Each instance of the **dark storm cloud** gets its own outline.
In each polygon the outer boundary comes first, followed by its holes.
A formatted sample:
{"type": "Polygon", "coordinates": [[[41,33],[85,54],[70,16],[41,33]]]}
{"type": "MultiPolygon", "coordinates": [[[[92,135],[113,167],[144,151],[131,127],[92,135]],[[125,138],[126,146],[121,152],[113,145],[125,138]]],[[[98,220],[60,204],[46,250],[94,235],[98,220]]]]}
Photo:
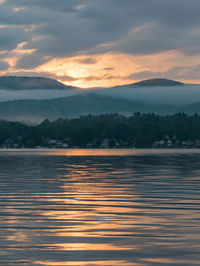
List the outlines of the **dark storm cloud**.
{"type": "MultiPolygon", "coordinates": [[[[53,0],[6,0],[0,7],[0,24],[12,26],[0,30],[0,49],[14,49],[18,43],[26,41],[27,45],[25,48],[37,49],[36,57],[40,57],[35,60],[33,66],[45,61],[45,56],[54,57],[63,57],[72,56],[78,53],[84,54],[88,53],[120,52],[138,55],[139,54],[152,54],[165,51],[176,50],[186,54],[195,55],[200,54],[200,15],[199,17],[200,4],[199,0],[135,0],[87,0],[83,1],[79,0],[61,0],[57,1],[53,0]],[[38,38],[42,36],[46,38],[38,38]]],[[[27,67],[28,56],[18,63],[18,67],[27,67]]]]}

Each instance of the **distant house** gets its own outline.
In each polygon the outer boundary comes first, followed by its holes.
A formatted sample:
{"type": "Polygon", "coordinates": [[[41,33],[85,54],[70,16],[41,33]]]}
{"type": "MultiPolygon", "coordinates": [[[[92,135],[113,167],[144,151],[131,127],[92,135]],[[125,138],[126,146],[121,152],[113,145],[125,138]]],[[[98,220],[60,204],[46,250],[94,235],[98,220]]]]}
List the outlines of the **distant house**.
{"type": "Polygon", "coordinates": [[[173,141],[169,140],[167,142],[167,147],[172,147],[172,142],[173,141]]]}
{"type": "Polygon", "coordinates": [[[93,145],[93,143],[88,143],[85,145],[89,148],[91,148],[93,145]]]}
{"type": "Polygon", "coordinates": [[[57,140],[50,139],[47,144],[49,148],[57,148],[57,140]]]}
{"type": "Polygon", "coordinates": [[[165,146],[165,141],[164,140],[160,140],[159,143],[160,146],[165,146]]]}
{"type": "Polygon", "coordinates": [[[160,142],[159,141],[155,141],[152,146],[154,148],[159,148],[160,144],[160,142]]]}
{"type": "Polygon", "coordinates": [[[200,140],[195,140],[195,146],[196,148],[200,148],[200,140]]]}
{"type": "Polygon", "coordinates": [[[63,148],[68,148],[69,147],[68,143],[63,143],[63,148]]]}
{"type": "Polygon", "coordinates": [[[102,139],[101,148],[109,148],[109,141],[110,143],[109,139],[104,139],[103,141],[102,139]]]}
{"type": "Polygon", "coordinates": [[[5,140],[4,143],[4,147],[7,148],[13,148],[13,140],[9,138],[5,140]]]}
{"type": "Polygon", "coordinates": [[[63,142],[61,140],[57,140],[57,148],[62,148],[63,146],[63,142]]]}
{"type": "Polygon", "coordinates": [[[181,145],[185,147],[190,147],[194,146],[194,142],[190,140],[185,140],[187,141],[183,141],[182,140],[181,145]]]}

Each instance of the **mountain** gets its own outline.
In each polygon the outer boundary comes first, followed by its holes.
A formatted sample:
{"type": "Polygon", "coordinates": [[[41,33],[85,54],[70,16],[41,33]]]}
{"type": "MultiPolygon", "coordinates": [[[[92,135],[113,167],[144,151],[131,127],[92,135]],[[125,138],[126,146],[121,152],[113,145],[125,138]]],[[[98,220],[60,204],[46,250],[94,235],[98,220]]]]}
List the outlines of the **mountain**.
{"type": "Polygon", "coordinates": [[[0,90],[26,90],[65,90],[71,89],[75,88],[71,86],[67,86],[56,80],[48,78],[40,77],[26,77],[6,76],[1,76],[0,79],[0,90]]]}
{"type": "Polygon", "coordinates": [[[154,78],[156,79],[151,79],[145,80],[138,82],[137,82],[132,85],[139,86],[182,86],[185,84],[177,81],[167,79],[159,78],[154,78]]]}
{"type": "Polygon", "coordinates": [[[130,114],[136,112],[148,112],[165,113],[169,113],[174,110],[174,106],[170,105],[148,104],[150,103],[139,102],[125,99],[115,98],[108,96],[103,96],[97,95],[93,93],[89,93],[85,94],[81,94],[62,98],[46,100],[21,100],[5,102],[0,103],[0,118],[9,120],[18,121],[26,121],[39,122],[46,118],[51,119],[55,119],[61,117],[77,117],[81,115],[91,114],[114,113],[119,113],[130,114]]]}
{"type": "Polygon", "coordinates": [[[200,113],[200,109],[197,104],[195,105],[192,103],[200,101],[200,85],[190,84],[185,84],[176,81],[164,79],[155,79],[143,81],[137,83],[109,88],[100,88],[84,90],[76,88],[72,89],[65,85],[56,81],[50,79],[42,78],[8,77],[0,77],[0,84],[3,79],[10,89],[4,90],[0,90],[0,119],[6,119],[10,120],[38,122],[46,118],[51,119],[55,119],[61,117],[77,117],[82,115],[91,114],[116,113],[129,114],[136,112],[152,112],[160,114],[172,114],[180,111],[184,111],[189,113],[194,112],[200,113]],[[21,84],[17,92],[16,87],[18,83],[21,84]],[[6,96],[8,100],[5,102],[6,96]]]}

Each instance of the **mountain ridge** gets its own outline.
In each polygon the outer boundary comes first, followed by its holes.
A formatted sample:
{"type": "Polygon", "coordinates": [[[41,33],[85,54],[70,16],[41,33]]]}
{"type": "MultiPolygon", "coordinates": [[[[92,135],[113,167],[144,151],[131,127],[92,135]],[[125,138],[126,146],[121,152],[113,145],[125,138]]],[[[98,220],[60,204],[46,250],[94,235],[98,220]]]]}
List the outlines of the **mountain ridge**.
{"type": "MultiPolygon", "coordinates": [[[[51,86],[52,84],[52,80],[44,78],[32,78],[17,77],[18,81],[30,80],[39,81],[44,81],[46,90],[44,88],[43,90],[45,98],[36,98],[32,97],[34,89],[30,90],[26,90],[21,89],[21,98],[0,102],[0,119],[5,119],[17,121],[21,121],[34,120],[39,122],[46,118],[51,119],[70,117],[78,117],[82,115],[92,114],[115,113],[119,113],[129,115],[135,112],[153,112],[159,114],[171,114],[176,112],[188,110],[190,113],[194,108],[200,114],[200,106],[195,106],[189,107],[188,105],[194,103],[199,98],[200,100],[200,85],[192,86],[174,81],[165,79],[153,79],[141,81],[138,85],[131,85],[118,86],[111,88],[102,88],[89,90],[82,90],[77,88],[74,90],[62,90],[67,86],[63,85],[59,92],[53,86],[52,90],[46,87],[46,80],[50,81],[51,86]],[[48,98],[49,94],[54,90],[53,98],[48,98]],[[28,92],[29,98],[22,98],[25,96],[25,92],[28,92]],[[59,96],[61,91],[64,91],[64,96],[59,96]],[[162,89],[161,84],[167,89],[162,89]],[[141,87],[141,83],[143,87],[142,89],[136,89],[141,87]]],[[[59,84],[63,84],[53,80],[54,85],[59,84]]],[[[11,94],[15,95],[14,91],[10,90],[11,94]]],[[[3,96],[4,91],[1,91],[1,95],[3,96]]],[[[16,80],[16,77],[9,80],[16,80]]],[[[39,91],[34,96],[38,95],[39,91]]]]}
{"type": "Polygon", "coordinates": [[[183,83],[178,81],[170,80],[172,79],[158,78],[154,78],[152,79],[148,79],[133,83],[133,85],[138,86],[182,86],[185,84],[183,83]]]}
{"type": "Polygon", "coordinates": [[[51,119],[56,119],[60,117],[64,118],[67,117],[78,117],[81,115],[93,114],[114,113],[123,113],[129,114],[135,112],[158,112],[165,113],[165,110],[169,111],[175,108],[173,106],[145,103],[140,102],[126,99],[114,98],[110,96],[97,95],[93,93],[89,93],[87,94],[80,94],[78,95],[46,100],[17,100],[5,102],[0,103],[0,119],[5,119],[17,121],[27,120],[26,117],[35,117],[35,120],[41,121],[46,118],[51,119]]]}
{"type": "MultiPolygon", "coordinates": [[[[39,77],[25,76],[0,76],[0,90],[39,90],[43,89],[48,90],[57,89],[61,90],[72,89],[80,88],[74,86],[66,85],[59,81],[51,78],[42,77],[38,76],[39,77]]],[[[153,86],[159,86],[163,87],[172,86],[181,86],[185,85],[185,84],[181,82],[163,78],[154,78],[152,79],[148,79],[139,81],[134,83],[117,86],[113,86],[112,88],[116,87],[129,86],[136,86],[140,87],[153,86]]]]}
{"type": "Polygon", "coordinates": [[[0,76],[0,90],[14,91],[15,90],[21,91],[26,90],[69,90],[77,88],[75,87],[66,85],[54,79],[42,77],[35,77],[15,76],[0,76]]]}

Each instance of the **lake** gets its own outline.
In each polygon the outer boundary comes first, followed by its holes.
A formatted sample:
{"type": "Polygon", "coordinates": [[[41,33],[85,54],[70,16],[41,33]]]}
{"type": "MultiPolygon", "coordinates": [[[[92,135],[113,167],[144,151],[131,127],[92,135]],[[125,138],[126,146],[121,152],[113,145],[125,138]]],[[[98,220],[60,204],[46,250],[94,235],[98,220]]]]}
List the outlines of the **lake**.
{"type": "Polygon", "coordinates": [[[163,266],[167,265],[180,266],[200,265],[200,150],[75,150],[0,150],[0,265],[54,266],[71,265],[84,266],[88,265],[111,266],[163,266]]]}

